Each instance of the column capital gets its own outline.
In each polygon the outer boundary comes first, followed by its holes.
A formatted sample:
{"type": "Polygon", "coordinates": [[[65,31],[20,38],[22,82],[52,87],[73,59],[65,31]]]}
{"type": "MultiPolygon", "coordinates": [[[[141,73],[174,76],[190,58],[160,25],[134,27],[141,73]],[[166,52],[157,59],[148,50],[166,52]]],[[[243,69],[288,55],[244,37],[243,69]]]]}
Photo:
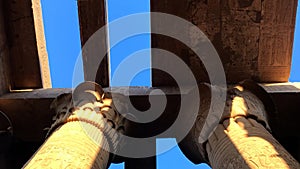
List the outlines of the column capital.
{"type": "Polygon", "coordinates": [[[224,120],[240,116],[247,117],[251,117],[255,119],[270,131],[270,127],[268,123],[269,116],[275,116],[275,107],[269,94],[261,87],[256,83],[250,80],[246,80],[238,84],[229,86],[227,89],[224,89],[218,86],[212,86],[208,84],[204,83],[199,85],[200,99],[200,105],[199,109],[198,116],[194,125],[187,136],[179,143],[179,146],[188,159],[190,159],[193,163],[197,164],[209,161],[205,146],[209,137],[210,137],[217,127],[220,122],[221,124],[224,120]],[[221,96],[222,90],[227,90],[227,94],[225,102],[225,107],[218,105],[211,103],[212,91],[218,93],[219,91],[221,96]],[[212,104],[213,112],[209,112],[210,104],[212,104]],[[205,138],[200,134],[206,133],[205,138]],[[213,115],[209,115],[209,113],[213,113],[213,115]]]}

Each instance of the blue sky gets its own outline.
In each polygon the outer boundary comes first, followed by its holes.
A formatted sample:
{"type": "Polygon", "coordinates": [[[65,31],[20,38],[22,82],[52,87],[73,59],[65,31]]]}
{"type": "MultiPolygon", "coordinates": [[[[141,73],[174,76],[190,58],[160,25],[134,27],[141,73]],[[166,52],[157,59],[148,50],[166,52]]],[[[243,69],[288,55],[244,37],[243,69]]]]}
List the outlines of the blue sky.
{"type": "Polygon", "coordinates": [[[289,80],[293,82],[300,82],[300,10],[299,5],[300,7],[300,1],[298,1],[298,8],[296,22],[295,36],[294,40],[293,53],[292,64],[291,75],[289,80]]]}
{"type": "MultiPolygon", "coordinates": [[[[75,65],[76,60],[80,53],[80,38],[77,8],[77,0],[41,0],[42,4],[46,38],[52,82],[54,88],[68,88],[72,87],[73,70],[75,65]]],[[[126,56],[127,56],[136,51],[150,47],[150,39],[149,35],[140,35],[124,40],[111,49],[111,68],[113,73],[117,66],[126,56]]],[[[123,16],[130,14],[149,11],[149,0],[134,0],[128,1],[112,0],[108,0],[108,6],[109,12],[108,19],[111,21],[123,16]]],[[[180,151],[177,146],[168,152],[158,156],[157,161],[158,169],[172,168],[175,169],[190,168],[201,169],[208,167],[204,165],[195,165],[188,161],[180,151]]],[[[295,34],[295,38],[292,67],[290,81],[300,81],[300,50],[299,46],[300,42],[300,12],[298,12],[297,27],[295,34]]],[[[150,86],[150,70],[141,73],[134,79],[131,85],[150,86]]],[[[158,149],[167,144],[175,144],[175,139],[166,139],[164,140],[158,140],[158,149]]],[[[123,168],[123,164],[118,165],[112,165],[109,169],[119,169],[123,168]]],[[[149,60],[149,68],[150,66],[150,56],[146,55],[143,59],[149,60]]],[[[115,83],[111,85],[117,86],[122,84],[115,83]]],[[[149,24],[149,21],[145,21],[145,24],[149,24]]]]}

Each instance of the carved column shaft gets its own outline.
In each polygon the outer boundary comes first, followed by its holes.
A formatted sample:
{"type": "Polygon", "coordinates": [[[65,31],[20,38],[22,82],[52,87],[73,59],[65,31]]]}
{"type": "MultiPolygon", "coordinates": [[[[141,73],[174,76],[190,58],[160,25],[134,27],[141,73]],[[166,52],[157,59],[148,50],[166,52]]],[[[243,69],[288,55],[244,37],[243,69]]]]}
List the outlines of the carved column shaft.
{"type": "Polygon", "coordinates": [[[49,138],[42,146],[30,161],[25,168],[85,168],[97,168],[104,169],[106,168],[109,156],[109,152],[102,149],[102,146],[108,146],[104,144],[106,142],[105,137],[96,127],[88,123],[76,121],[64,124],[60,129],[53,133],[49,138]],[[98,139],[100,140],[100,144],[98,144],[92,139],[86,133],[97,135],[98,139]]]}
{"type": "Polygon", "coordinates": [[[236,117],[227,119],[221,124],[219,124],[217,128],[206,144],[206,148],[211,166],[216,169],[227,168],[227,169],[246,168],[291,168],[296,169],[300,167],[298,162],[289,154],[263,126],[255,120],[251,118],[242,117],[241,115],[236,117]]]}

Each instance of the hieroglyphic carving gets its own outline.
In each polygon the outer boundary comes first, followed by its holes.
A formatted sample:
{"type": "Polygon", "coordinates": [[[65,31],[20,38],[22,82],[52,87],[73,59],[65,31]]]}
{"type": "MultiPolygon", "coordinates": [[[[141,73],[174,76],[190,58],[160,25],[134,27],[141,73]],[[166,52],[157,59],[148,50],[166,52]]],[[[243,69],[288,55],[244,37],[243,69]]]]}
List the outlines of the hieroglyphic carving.
{"type": "MultiPolygon", "coordinates": [[[[198,27],[210,40],[216,49],[223,64],[228,83],[236,83],[245,79],[252,79],[261,82],[284,82],[288,81],[291,63],[293,39],[294,31],[297,0],[291,0],[286,2],[281,0],[153,0],[151,3],[151,11],[169,13],[184,18],[198,27]]],[[[198,82],[205,82],[209,81],[206,70],[201,61],[188,47],[177,41],[171,38],[157,35],[152,35],[151,42],[153,48],[159,48],[171,51],[179,57],[190,67],[198,82]]],[[[160,72],[154,70],[152,75],[153,79],[153,86],[160,86],[173,85],[172,79],[160,72]]],[[[157,63],[164,62],[164,57],[153,54],[152,61],[152,66],[157,63]]],[[[190,37],[191,41],[200,41],[199,36],[192,33],[190,37]]],[[[155,24],[152,24],[152,29],[155,29],[155,24]]],[[[155,23],[154,18],[151,23],[155,23]]]]}

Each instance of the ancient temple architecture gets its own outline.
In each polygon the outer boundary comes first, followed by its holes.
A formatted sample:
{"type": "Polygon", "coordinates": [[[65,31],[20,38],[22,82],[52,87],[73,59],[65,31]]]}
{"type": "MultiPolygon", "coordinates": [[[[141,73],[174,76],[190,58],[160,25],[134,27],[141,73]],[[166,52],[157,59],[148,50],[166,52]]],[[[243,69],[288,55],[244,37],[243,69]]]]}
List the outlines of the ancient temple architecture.
{"type": "MultiPolygon", "coordinates": [[[[0,2],[0,168],[107,168],[112,163],[125,162],[125,169],[156,169],[155,138],[172,137],[177,138],[179,147],[186,157],[195,164],[206,163],[215,169],[230,168],[300,168],[300,127],[299,123],[300,113],[300,83],[289,83],[288,79],[290,74],[295,22],[298,0],[151,0],[151,12],[167,13],[184,19],[203,31],[219,55],[227,85],[211,84],[214,79],[206,69],[205,60],[201,60],[193,50],[177,39],[159,34],[151,34],[151,47],[165,50],[174,54],[188,66],[196,80],[196,86],[190,86],[188,81],[184,91],[180,90],[174,78],[166,72],[156,69],[152,71],[152,88],[138,87],[110,87],[108,54],[97,64],[99,57],[88,48],[82,52],[85,81],[74,89],[52,89],[48,63],[40,0],[8,0],[0,2]],[[128,108],[127,96],[136,109],[145,111],[150,108],[149,97],[151,93],[154,101],[166,97],[166,107],[158,118],[150,122],[140,123],[133,121],[143,116],[133,113],[133,118],[127,118],[133,111],[128,108]],[[180,115],[181,106],[189,107],[184,110],[183,119],[190,121],[191,126],[184,137],[179,139],[177,135],[159,135],[168,130],[180,115]],[[151,138],[137,147],[125,141],[123,136],[135,138],[151,138]],[[134,154],[138,149],[149,154],[141,157],[126,154],[134,154]],[[215,118],[210,116],[210,105],[219,116],[215,118]],[[196,116],[190,116],[188,112],[193,111],[196,106],[196,116]],[[195,93],[201,96],[197,99],[191,99],[195,93]],[[223,107],[215,102],[215,98],[223,103],[223,107]],[[155,93],[159,89],[165,93],[155,93]]],[[[105,0],[78,0],[81,44],[85,45],[93,34],[107,23],[105,0]]],[[[159,53],[152,52],[151,67],[170,66],[174,64],[159,53]]],[[[151,17],[151,32],[161,31],[161,24],[165,22],[174,27],[178,26],[165,18],[151,17]]],[[[107,29],[105,29],[99,41],[95,41],[94,45],[105,51],[109,49],[107,29]]],[[[196,49],[204,40],[190,29],[188,33],[196,49]]],[[[176,131],[183,129],[177,126],[176,131]]],[[[179,126],[185,126],[182,121],[179,126]]]]}

